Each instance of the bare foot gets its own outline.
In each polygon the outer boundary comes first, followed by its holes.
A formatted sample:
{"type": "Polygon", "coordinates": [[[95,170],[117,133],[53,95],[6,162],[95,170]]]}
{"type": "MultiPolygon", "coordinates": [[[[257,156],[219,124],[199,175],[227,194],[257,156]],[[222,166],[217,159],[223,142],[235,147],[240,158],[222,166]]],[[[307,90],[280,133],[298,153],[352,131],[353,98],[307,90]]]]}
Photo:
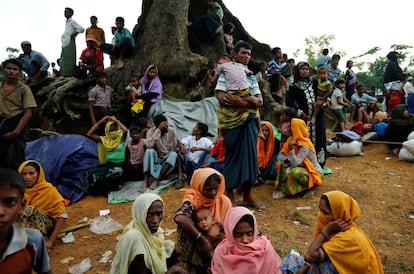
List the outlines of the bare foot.
{"type": "Polygon", "coordinates": [[[140,187],[139,192],[144,193],[145,192],[147,188],[148,182],[144,181],[142,186],[140,187]]]}

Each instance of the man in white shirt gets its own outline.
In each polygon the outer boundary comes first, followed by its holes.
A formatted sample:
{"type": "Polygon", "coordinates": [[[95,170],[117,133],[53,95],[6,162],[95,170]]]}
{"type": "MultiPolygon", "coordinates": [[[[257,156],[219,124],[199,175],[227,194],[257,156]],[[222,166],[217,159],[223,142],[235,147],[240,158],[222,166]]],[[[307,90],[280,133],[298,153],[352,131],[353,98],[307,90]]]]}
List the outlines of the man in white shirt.
{"type": "Polygon", "coordinates": [[[72,75],[73,68],[76,63],[76,45],[75,40],[77,35],[84,32],[84,28],[77,23],[77,22],[72,19],[74,12],[72,8],[66,7],[64,13],[65,18],[67,18],[64,32],[61,37],[62,49],[60,61],[61,73],[62,76],[67,77],[73,76],[72,75]]]}
{"type": "MultiPolygon", "coordinates": [[[[186,137],[182,139],[180,147],[181,153],[184,157],[184,167],[187,177],[187,181],[190,182],[194,170],[200,168],[206,161],[211,149],[213,145],[211,140],[206,137],[214,137],[208,131],[208,126],[204,123],[198,122],[193,129],[192,135],[186,137]]],[[[176,184],[176,188],[181,188],[182,186],[176,184]]]]}

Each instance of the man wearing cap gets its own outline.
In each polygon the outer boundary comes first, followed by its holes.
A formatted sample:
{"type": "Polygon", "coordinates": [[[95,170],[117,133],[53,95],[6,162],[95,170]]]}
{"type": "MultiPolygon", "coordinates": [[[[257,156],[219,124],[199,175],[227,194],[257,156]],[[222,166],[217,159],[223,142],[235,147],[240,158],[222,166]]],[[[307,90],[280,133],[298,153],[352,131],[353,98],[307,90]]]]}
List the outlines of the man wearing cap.
{"type": "Polygon", "coordinates": [[[92,35],[95,37],[96,41],[95,41],[98,48],[99,48],[102,43],[105,43],[105,33],[103,29],[97,26],[98,21],[97,17],[93,15],[90,18],[91,27],[87,28],[85,34],[87,39],[88,37],[88,35],[92,35]]]}
{"type": "Polygon", "coordinates": [[[89,74],[92,74],[97,71],[101,71],[104,69],[103,62],[103,54],[101,50],[97,47],[97,41],[94,35],[87,35],[86,39],[87,47],[87,48],[83,50],[81,55],[80,57],[81,63],[82,61],[81,66],[89,71],[89,74]]]}
{"type": "Polygon", "coordinates": [[[84,32],[84,28],[77,23],[77,22],[72,19],[74,13],[73,9],[67,7],[64,11],[64,15],[67,20],[66,21],[65,28],[64,32],[61,37],[62,49],[59,66],[61,67],[61,76],[68,77],[72,76],[73,67],[75,66],[76,62],[76,45],[75,41],[77,34],[84,32]]]}
{"type": "MultiPolygon", "coordinates": [[[[210,152],[213,145],[211,140],[206,137],[212,137],[212,134],[208,132],[208,125],[199,121],[192,130],[192,135],[185,137],[181,140],[180,151],[183,156],[184,160],[183,166],[187,176],[187,181],[190,182],[195,169],[199,168],[206,162],[206,158],[210,152]]],[[[175,187],[178,189],[184,187],[184,183],[180,177],[175,187]]]]}
{"type": "Polygon", "coordinates": [[[146,138],[146,150],[144,156],[143,170],[144,174],[144,183],[141,192],[145,191],[149,183],[149,177],[151,176],[150,190],[151,188],[153,190],[157,188],[160,180],[173,171],[176,166],[178,167],[178,179],[182,181],[182,163],[181,159],[178,155],[179,144],[180,144],[174,129],[169,127],[167,119],[162,113],[154,117],[154,126],[147,131],[146,138]]]}
{"type": "Polygon", "coordinates": [[[40,79],[46,78],[48,74],[48,69],[50,65],[48,61],[42,53],[32,50],[31,43],[28,41],[24,41],[20,44],[24,54],[20,54],[19,58],[23,63],[23,69],[28,75],[28,82],[33,81],[40,79]]]}

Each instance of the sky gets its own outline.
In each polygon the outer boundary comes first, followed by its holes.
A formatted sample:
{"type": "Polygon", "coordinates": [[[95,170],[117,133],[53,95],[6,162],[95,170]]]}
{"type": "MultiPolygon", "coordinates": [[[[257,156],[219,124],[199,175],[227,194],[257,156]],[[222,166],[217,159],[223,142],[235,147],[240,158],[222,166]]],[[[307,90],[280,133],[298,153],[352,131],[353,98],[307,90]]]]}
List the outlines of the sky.
{"type": "MultiPolygon", "coordinates": [[[[346,1],[310,0],[281,1],[271,0],[257,0],[253,2],[245,0],[222,0],[226,6],[240,21],[249,34],[257,40],[267,44],[271,47],[279,47],[290,57],[294,57],[293,52],[305,46],[305,38],[313,36],[318,37],[324,34],[334,35],[335,39],[332,44],[334,49],[347,52],[340,62],[340,69],[345,70],[346,60],[363,53],[372,48],[377,46],[381,48],[380,56],[385,56],[390,50],[391,44],[399,44],[414,45],[414,35],[410,31],[412,24],[412,9],[407,6],[407,1],[402,0],[384,1],[364,1],[350,0],[346,1]]],[[[28,40],[32,43],[32,49],[43,53],[50,62],[54,62],[60,55],[61,48],[60,37],[64,30],[65,20],[63,11],[67,5],[75,10],[73,19],[86,28],[90,26],[90,16],[95,14],[98,18],[98,24],[106,33],[106,40],[111,42],[112,36],[110,27],[114,25],[115,17],[122,15],[125,19],[125,27],[132,31],[141,12],[142,0],[121,0],[120,4],[108,6],[100,0],[36,0],[5,1],[0,10],[0,24],[3,28],[0,43],[0,60],[7,59],[6,47],[20,48],[21,41],[28,40]]],[[[79,34],[76,40],[78,57],[85,47],[84,34],[79,34]]],[[[296,61],[301,61],[305,57],[299,56],[296,61]]],[[[106,65],[110,59],[106,56],[106,65]]]]}

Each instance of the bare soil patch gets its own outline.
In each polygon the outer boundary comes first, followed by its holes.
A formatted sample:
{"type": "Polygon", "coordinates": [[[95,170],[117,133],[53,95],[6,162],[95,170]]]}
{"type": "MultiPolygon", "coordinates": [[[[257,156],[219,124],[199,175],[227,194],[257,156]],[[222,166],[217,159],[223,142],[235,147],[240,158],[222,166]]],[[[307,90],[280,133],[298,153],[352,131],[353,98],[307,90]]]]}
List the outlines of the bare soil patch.
{"type": "MultiPolygon", "coordinates": [[[[307,199],[302,198],[276,199],[271,198],[272,186],[268,185],[262,185],[253,189],[254,196],[266,204],[268,208],[262,212],[256,212],[259,228],[271,241],[281,257],[285,256],[292,246],[302,254],[306,251],[310,243],[318,211],[319,196],[325,192],[332,190],[342,190],[355,198],[362,209],[362,216],[356,221],[369,235],[380,253],[386,273],[414,273],[414,167],[413,163],[402,162],[390,153],[386,145],[378,144],[370,144],[363,147],[364,156],[336,158],[329,158],[326,165],[333,170],[333,174],[325,176],[323,186],[318,188],[314,197],[307,199]],[[310,205],[311,209],[296,209],[310,205]]],[[[75,243],[64,244],[57,240],[55,246],[50,253],[52,269],[53,273],[68,273],[69,267],[79,263],[85,258],[90,257],[92,266],[88,273],[108,273],[110,269],[110,262],[100,264],[99,260],[105,251],[110,250],[114,252],[118,237],[121,231],[105,235],[96,235],[86,227],[74,232],[75,243]],[[62,263],[61,260],[70,257],[75,258],[68,263],[62,263]]],[[[66,226],[74,225],[85,217],[92,219],[98,216],[101,209],[111,209],[110,217],[123,225],[127,224],[131,218],[131,203],[112,205],[107,204],[107,198],[88,196],[68,207],[69,218],[66,226]]],[[[162,227],[167,230],[176,228],[173,218],[176,210],[181,203],[182,193],[172,187],[166,192],[161,194],[166,204],[166,215],[162,227]]],[[[176,236],[174,231],[168,238],[175,240],[176,236]]]]}

